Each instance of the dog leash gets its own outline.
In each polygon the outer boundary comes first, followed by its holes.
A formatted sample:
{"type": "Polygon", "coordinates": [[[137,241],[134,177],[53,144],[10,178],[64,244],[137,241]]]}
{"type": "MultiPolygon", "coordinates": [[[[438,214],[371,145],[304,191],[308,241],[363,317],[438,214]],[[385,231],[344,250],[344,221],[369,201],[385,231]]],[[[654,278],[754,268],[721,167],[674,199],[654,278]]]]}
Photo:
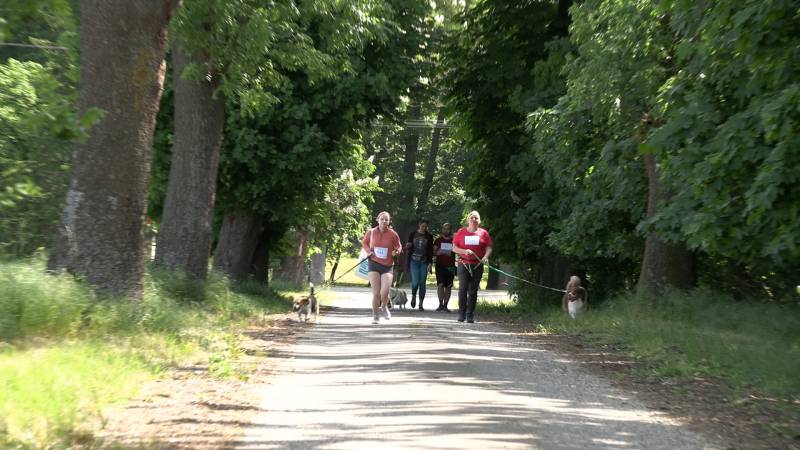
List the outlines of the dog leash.
{"type": "Polygon", "coordinates": [[[523,282],[531,285],[537,287],[550,290],[561,293],[566,293],[566,290],[559,289],[543,285],[529,281],[511,274],[500,269],[490,265],[486,263],[481,259],[479,259],[479,263],[474,268],[468,264],[464,264],[472,277],[472,270],[477,269],[480,265],[484,265],[488,268],[506,276],[523,282]]]}
{"type": "Polygon", "coordinates": [[[321,286],[326,286],[326,285],[330,286],[350,272],[355,269],[370,257],[367,256],[359,261],[353,266],[339,276],[335,279],[331,281],[327,281],[321,286]]]}
{"type": "Polygon", "coordinates": [[[529,281],[511,274],[493,266],[491,266],[487,263],[482,263],[490,269],[507,276],[511,278],[515,279],[534,286],[550,290],[561,293],[565,293],[566,290],[559,289],[539,284],[529,281]]]}

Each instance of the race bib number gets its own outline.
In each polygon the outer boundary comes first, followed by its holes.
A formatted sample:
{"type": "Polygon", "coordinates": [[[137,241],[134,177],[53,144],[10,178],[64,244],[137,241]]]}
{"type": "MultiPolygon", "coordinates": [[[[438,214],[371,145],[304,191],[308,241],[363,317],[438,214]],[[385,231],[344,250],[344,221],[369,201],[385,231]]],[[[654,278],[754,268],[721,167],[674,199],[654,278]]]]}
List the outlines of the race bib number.
{"type": "Polygon", "coordinates": [[[452,243],[441,243],[441,244],[440,248],[441,252],[448,252],[452,251],[452,243]]]}
{"type": "Polygon", "coordinates": [[[374,254],[376,257],[384,259],[388,257],[388,248],[384,247],[375,247],[374,250],[374,254]]]}
{"type": "Polygon", "coordinates": [[[479,245],[480,241],[480,236],[472,235],[468,236],[465,236],[465,245],[479,245]]]}

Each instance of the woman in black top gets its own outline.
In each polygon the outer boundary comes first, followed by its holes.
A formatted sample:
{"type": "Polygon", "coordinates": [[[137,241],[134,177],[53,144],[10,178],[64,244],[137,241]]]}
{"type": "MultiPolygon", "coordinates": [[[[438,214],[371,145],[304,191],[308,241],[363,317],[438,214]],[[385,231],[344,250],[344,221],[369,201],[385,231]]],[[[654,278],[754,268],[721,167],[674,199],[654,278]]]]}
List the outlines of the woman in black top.
{"type": "Polygon", "coordinates": [[[423,303],[426,291],[426,280],[427,274],[432,272],[433,244],[433,237],[428,231],[429,220],[423,219],[419,221],[418,229],[410,234],[406,246],[408,257],[410,261],[410,267],[412,282],[412,291],[411,308],[415,307],[416,304],[417,292],[419,292],[419,310],[423,311],[423,303]]]}

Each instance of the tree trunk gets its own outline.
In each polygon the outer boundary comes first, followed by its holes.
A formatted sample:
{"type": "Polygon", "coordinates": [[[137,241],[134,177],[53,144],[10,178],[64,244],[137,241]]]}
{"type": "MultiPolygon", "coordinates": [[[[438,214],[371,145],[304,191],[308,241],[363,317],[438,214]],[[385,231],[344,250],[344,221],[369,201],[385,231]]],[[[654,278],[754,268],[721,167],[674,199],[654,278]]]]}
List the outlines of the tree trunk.
{"type": "Polygon", "coordinates": [[[489,290],[497,290],[499,285],[499,273],[494,270],[488,269],[486,289],[489,290]]]}
{"type": "Polygon", "coordinates": [[[52,270],[68,269],[99,289],[136,298],[141,297],[143,286],[144,235],[143,231],[146,207],[146,192],[150,171],[152,140],[165,73],[166,27],[180,0],[155,2],[143,0],[110,1],[82,0],[79,7],[81,28],[80,51],[81,72],[79,110],[82,115],[96,108],[104,111],[105,115],[91,130],[87,141],[77,145],[73,155],[70,183],[59,229],[51,250],[48,268],[52,270]]]}
{"type": "MultiPolygon", "coordinates": [[[[417,124],[421,119],[422,112],[420,103],[416,103],[409,106],[408,124],[406,128],[405,151],[402,177],[402,181],[400,187],[401,197],[400,195],[399,215],[397,223],[398,233],[401,239],[405,239],[410,232],[416,228],[415,208],[416,184],[415,176],[417,159],[419,144],[419,129],[417,124]]],[[[419,99],[412,97],[412,102],[419,99]]]]}
{"type": "Polygon", "coordinates": [[[325,275],[326,257],[325,253],[317,253],[311,256],[311,264],[310,281],[319,287],[325,280],[325,275]]]}
{"type": "MultiPolygon", "coordinates": [[[[583,282],[586,277],[582,274],[575,273],[572,264],[564,257],[551,250],[549,253],[541,256],[537,279],[540,284],[560,289],[564,288],[571,275],[580,275],[583,282]]],[[[584,281],[583,286],[588,289],[584,281]]]]}
{"type": "Polygon", "coordinates": [[[330,278],[330,279],[331,284],[335,278],[336,272],[338,268],[340,261],[341,256],[341,252],[338,252],[335,261],[332,267],[330,278]]]}
{"type": "MultiPolygon", "coordinates": [[[[382,183],[386,172],[385,163],[389,151],[387,143],[389,134],[388,129],[384,127],[381,131],[378,146],[376,146],[374,156],[373,163],[375,166],[375,176],[378,177],[379,183],[382,183]]],[[[385,210],[385,197],[386,193],[382,191],[378,191],[374,195],[375,200],[373,206],[371,217],[373,218],[377,217],[377,214],[385,210]]]]}
{"type": "MultiPolygon", "coordinates": [[[[646,237],[643,261],[638,284],[639,290],[670,288],[687,289],[695,285],[696,281],[695,260],[693,253],[680,243],[669,243],[662,240],[652,232],[646,237]]],[[[668,192],[662,192],[660,183],[658,170],[654,155],[645,153],[644,160],[648,178],[648,189],[647,218],[651,217],[656,213],[658,201],[669,196],[668,192]]]]}
{"type": "Polygon", "coordinates": [[[254,254],[263,230],[262,218],[250,212],[235,210],[229,210],[225,214],[214,257],[214,269],[227,274],[232,278],[238,280],[246,279],[251,273],[251,268],[254,254]]]}
{"type": "Polygon", "coordinates": [[[298,286],[303,283],[305,275],[305,257],[308,241],[306,232],[300,232],[297,245],[297,252],[293,255],[283,256],[281,264],[281,268],[275,277],[298,286]]]}
{"type": "Polygon", "coordinates": [[[426,212],[428,204],[429,196],[433,181],[434,174],[437,167],[437,157],[440,145],[442,131],[444,123],[444,110],[440,107],[438,112],[435,126],[433,132],[429,159],[426,166],[425,176],[421,187],[417,204],[416,216],[421,219],[426,212]]]}
{"type": "Polygon", "coordinates": [[[262,218],[262,229],[255,248],[250,267],[250,275],[258,282],[265,286],[269,285],[269,262],[270,256],[271,234],[270,223],[268,219],[262,218]]]}
{"type": "MultiPolygon", "coordinates": [[[[207,276],[209,254],[212,237],[213,211],[217,173],[225,113],[225,103],[222,94],[213,97],[219,80],[214,76],[199,81],[183,79],[181,75],[185,67],[191,62],[189,57],[175,46],[172,53],[174,65],[175,95],[175,132],[169,178],[162,220],[156,250],[156,264],[174,269],[178,269],[201,279],[207,276]]],[[[205,62],[205,56],[197,55],[194,61],[200,64],[205,62]]]]}

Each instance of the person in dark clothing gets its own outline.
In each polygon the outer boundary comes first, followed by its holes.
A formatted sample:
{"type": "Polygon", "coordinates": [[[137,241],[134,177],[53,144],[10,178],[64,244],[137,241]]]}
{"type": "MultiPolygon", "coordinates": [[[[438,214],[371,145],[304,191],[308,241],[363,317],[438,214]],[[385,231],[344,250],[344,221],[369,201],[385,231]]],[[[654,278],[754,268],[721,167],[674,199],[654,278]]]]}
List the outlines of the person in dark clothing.
{"type": "Polygon", "coordinates": [[[477,301],[477,292],[484,269],[484,264],[487,263],[492,252],[493,241],[486,229],[480,228],[480,214],[476,211],[471,211],[468,216],[468,225],[460,229],[453,238],[453,251],[461,256],[458,266],[459,290],[459,311],[458,322],[474,323],[474,314],[477,301]]]}
{"type": "Polygon", "coordinates": [[[411,274],[412,286],[412,292],[411,307],[414,308],[416,304],[417,294],[419,291],[419,310],[424,311],[423,304],[426,291],[426,282],[427,274],[432,272],[433,246],[433,237],[428,231],[428,227],[429,223],[427,219],[421,219],[418,225],[418,229],[410,234],[406,244],[406,249],[408,257],[410,261],[409,265],[411,274]]]}
{"type": "Polygon", "coordinates": [[[442,234],[434,240],[435,267],[435,271],[437,283],[437,291],[439,302],[439,306],[436,311],[449,312],[448,305],[451,294],[455,273],[455,255],[452,251],[453,240],[452,229],[450,223],[444,223],[442,227],[442,234]]]}

